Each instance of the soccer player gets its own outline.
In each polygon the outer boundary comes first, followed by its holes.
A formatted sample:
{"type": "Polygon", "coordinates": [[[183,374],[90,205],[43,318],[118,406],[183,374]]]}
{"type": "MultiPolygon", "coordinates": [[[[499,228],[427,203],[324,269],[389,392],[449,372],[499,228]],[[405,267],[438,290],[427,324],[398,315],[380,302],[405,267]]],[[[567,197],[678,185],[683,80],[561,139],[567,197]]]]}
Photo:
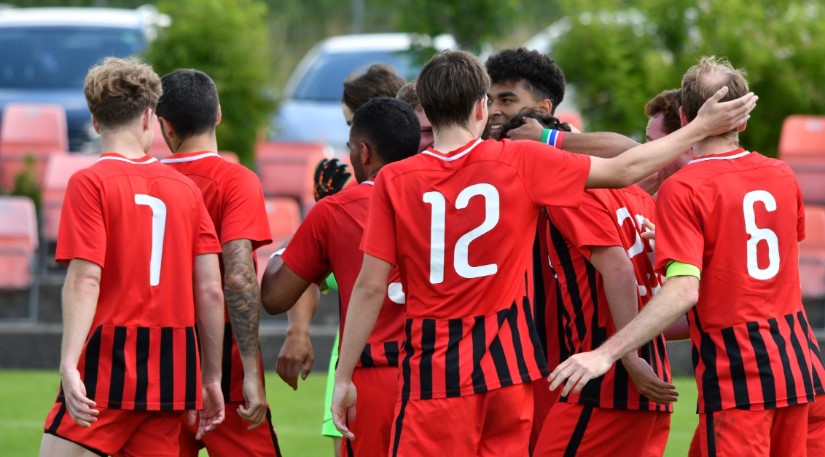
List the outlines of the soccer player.
{"type": "MultiPolygon", "coordinates": [[[[360,266],[359,244],[362,239],[373,191],[373,179],[383,166],[416,155],[419,142],[419,123],[410,105],[394,98],[380,97],[369,101],[355,113],[349,139],[350,157],[358,185],[349,187],[322,199],[314,206],[291,240],[282,256],[283,265],[277,271],[271,264],[265,273],[263,303],[269,313],[278,313],[289,309],[309,284],[320,282],[332,271],[338,283],[341,312],[341,332],[345,331],[352,315],[347,313],[353,288],[360,266]]],[[[383,304],[378,322],[358,358],[358,368],[354,371],[353,380],[363,391],[357,406],[360,415],[348,425],[358,432],[359,440],[345,440],[341,448],[342,456],[382,455],[388,451],[393,413],[399,393],[398,368],[400,345],[404,338],[404,295],[396,272],[385,278],[380,297],[383,304]]]]}
{"type": "MultiPolygon", "coordinates": [[[[663,91],[652,98],[645,106],[644,111],[649,120],[646,129],[646,141],[652,141],[665,136],[679,129],[681,125],[679,114],[679,109],[681,105],[681,89],[671,89],[663,91]]],[[[683,167],[693,159],[693,149],[686,149],[678,158],[655,173],[640,181],[638,185],[651,195],[655,197],[662,182],[667,178],[683,167]]]]}
{"type": "Polygon", "coordinates": [[[445,51],[434,56],[421,70],[415,88],[434,129],[435,147],[406,160],[385,166],[377,177],[362,247],[366,254],[353,293],[342,339],[332,407],[334,423],[348,439],[360,439],[347,427],[347,417],[352,418],[357,396],[352,374],[383,305],[386,282],[396,264],[406,291],[405,343],[401,363],[401,391],[392,434],[391,455],[526,455],[533,414],[531,382],[548,372],[532,322],[528,274],[534,232],[540,206],[578,206],[584,187],[627,186],[674,159],[676,153],[708,135],[726,131],[745,119],[755,100],[751,95],[723,105],[715,102],[725,94],[724,89],[705,105],[696,121],[662,140],[638,146],[613,160],[566,153],[536,142],[482,141],[479,137],[487,122],[487,92],[491,83],[481,63],[471,54],[461,51],[445,51]]]}
{"type": "Polygon", "coordinates": [[[343,84],[342,109],[347,125],[351,126],[354,114],[364,103],[378,96],[394,97],[406,82],[391,66],[381,63],[371,65],[365,72],[353,72],[343,84]]]}
{"type": "MultiPolygon", "coordinates": [[[[747,126],[745,121],[735,128],[694,145],[695,160],[664,182],[657,198],[656,269],[669,277],[661,290],[632,322],[595,351],[575,355],[555,369],[550,377],[553,389],[564,383],[563,395],[580,392],[587,382],[605,372],[614,361],[650,339],[680,315],[688,311],[698,393],[699,426],[689,455],[805,455],[809,403],[815,396],[812,356],[819,350],[809,336],[809,327],[800,297],[797,242],[804,237],[804,212],[797,180],[786,164],[740,148],[737,134],[747,126]]],[[[700,105],[721,87],[729,87],[729,98],[749,91],[743,72],[734,69],[726,60],[703,58],[686,72],[682,82],[682,125],[696,118],[700,105]]],[[[665,139],[684,131],[684,126],[665,139]]]]}
{"type": "Polygon", "coordinates": [[[257,176],[246,167],[226,161],[217,154],[216,126],[221,120],[219,97],[214,82],[207,74],[193,69],[179,69],[162,77],[163,93],[157,107],[162,133],[173,155],[161,161],[190,178],[202,191],[204,202],[215,227],[222,248],[220,257],[226,308],[223,347],[223,375],[221,383],[227,418],[220,428],[200,441],[195,438],[194,430],[184,426],[181,435],[181,456],[197,456],[200,448],[205,447],[213,455],[279,456],[277,439],[272,426],[264,388],[262,361],[258,341],[260,295],[255,266],[255,249],[271,242],[262,189],[257,176]]]}
{"type": "Polygon", "coordinates": [[[420,125],[420,139],[418,152],[421,152],[433,146],[433,133],[432,126],[427,117],[421,105],[415,89],[415,80],[403,85],[395,97],[407,103],[414,109],[420,125]]]}
{"type": "Polygon", "coordinates": [[[161,81],[152,69],[138,60],[109,58],[90,70],[83,87],[95,130],[100,133],[103,153],[96,164],[73,175],[66,189],[55,260],[69,264],[62,297],[64,327],[61,351],[61,390],[45,424],[40,455],[135,455],[178,456],[181,413],[187,409],[193,421],[201,409],[197,437],[202,437],[223,421],[224,411],[221,387],[222,294],[217,254],[221,250],[198,188],[189,179],[146,154],[153,137],[154,110],[161,93],[161,81]]]}

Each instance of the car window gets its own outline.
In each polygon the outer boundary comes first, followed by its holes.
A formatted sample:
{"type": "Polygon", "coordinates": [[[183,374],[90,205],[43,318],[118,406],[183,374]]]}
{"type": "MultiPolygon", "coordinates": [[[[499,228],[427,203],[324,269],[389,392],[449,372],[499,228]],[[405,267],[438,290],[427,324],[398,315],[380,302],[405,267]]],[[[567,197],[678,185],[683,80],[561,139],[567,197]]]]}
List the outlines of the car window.
{"type": "Polygon", "coordinates": [[[365,70],[371,65],[377,63],[385,63],[391,66],[403,77],[407,80],[413,79],[417,76],[418,68],[414,68],[412,54],[405,51],[393,52],[377,51],[375,52],[357,52],[322,54],[314,61],[297,85],[292,95],[292,99],[333,102],[340,100],[343,88],[342,84],[352,72],[359,69],[365,70]]]}
{"type": "Polygon", "coordinates": [[[141,31],[118,28],[59,27],[15,27],[13,28],[0,28],[0,47],[3,51],[3,57],[0,61],[0,88],[19,89],[61,89],[82,87],[89,68],[106,56],[124,57],[138,53],[144,48],[144,40],[141,31]]]}

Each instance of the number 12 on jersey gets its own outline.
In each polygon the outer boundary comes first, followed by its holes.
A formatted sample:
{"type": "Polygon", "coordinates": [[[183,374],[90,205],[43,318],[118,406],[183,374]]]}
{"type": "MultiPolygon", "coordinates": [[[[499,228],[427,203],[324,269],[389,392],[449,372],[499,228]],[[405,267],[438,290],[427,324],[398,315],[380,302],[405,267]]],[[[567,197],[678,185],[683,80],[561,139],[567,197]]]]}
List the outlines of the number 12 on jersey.
{"type": "MultiPolygon", "coordinates": [[[[499,193],[495,187],[486,183],[480,183],[465,188],[459,193],[455,204],[457,209],[465,209],[473,197],[479,196],[484,199],[484,221],[477,227],[462,235],[455,244],[453,259],[454,269],[459,276],[466,278],[477,278],[495,274],[498,269],[496,264],[489,264],[478,266],[470,266],[469,261],[469,246],[472,241],[493,229],[499,221],[499,193]]],[[[444,279],[446,215],[446,200],[443,194],[437,191],[430,191],[423,194],[423,201],[431,205],[432,209],[430,240],[430,283],[439,285],[444,279]]]]}

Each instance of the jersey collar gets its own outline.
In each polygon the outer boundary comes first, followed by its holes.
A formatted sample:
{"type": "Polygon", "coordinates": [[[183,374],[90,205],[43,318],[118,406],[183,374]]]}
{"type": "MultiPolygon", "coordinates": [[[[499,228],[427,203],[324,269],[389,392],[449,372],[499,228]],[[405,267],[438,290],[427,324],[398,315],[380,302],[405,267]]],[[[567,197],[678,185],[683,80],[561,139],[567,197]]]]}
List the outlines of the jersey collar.
{"type": "Polygon", "coordinates": [[[162,159],[161,158],[161,162],[167,164],[173,163],[190,162],[210,157],[220,157],[216,152],[208,151],[193,151],[195,152],[176,153],[169,157],[162,159]]]}
{"type": "Polygon", "coordinates": [[[98,161],[107,160],[114,160],[126,162],[140,165],[152,163],[157,162],[157,159],[150,155],[146,154],[139,158],[127,158],[120,154],[115,152],[103,152],[98,159],[98,161]]]}
{"type": "Polygon", "coordinates": [[[722,153],[716,154],[711,154],[699,157],[692,160],[688,163],[688,165],[701,162],[713,160],[733,160],[750,154],[750,151],[747,151],[743,148],[739,148],[734,150],[722,153]]]}
{"type": "Polygon", "coordinates": [[[479,138],[472,140],[463,146],[447,153],[444,153],[431,147],[421,153],[427,155],[432,156],[445,161],[454,161],[466,155],[470,152],[484,140],[479,138]]]}

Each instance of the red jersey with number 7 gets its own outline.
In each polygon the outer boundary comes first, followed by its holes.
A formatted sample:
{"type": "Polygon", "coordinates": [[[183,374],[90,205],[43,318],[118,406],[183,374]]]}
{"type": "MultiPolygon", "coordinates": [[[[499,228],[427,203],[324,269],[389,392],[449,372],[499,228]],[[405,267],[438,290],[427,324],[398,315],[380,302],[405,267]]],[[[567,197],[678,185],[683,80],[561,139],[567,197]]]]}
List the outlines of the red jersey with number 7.
{"type": "Polygon", "coordinates": [[[221,249],[199,189],[191,180],[147,155],[139,159],[129,159],[114,153],[104,153],[93,166],[75,173],[70,179],[62,209],[56,254],[56,261],[67,263],[74,259],[83,259],[102,266],[99,296],[93,322],[78,365],[88,396],[102,407],[136,410],[188,410],[201,408],[201,382],[198,344],[195,329],[195,308],[192,282],[195,256],[203,254],[219,253],[221,249]]]}
{"type": "Polygon", "coordinates": [[[657,206],[656,267],[661,273],[672,260],[698,266],[701,270],[698,303],[688,312],[695,375],[699,391],[699,412],[709,412],[732,408],[749,409],[771,409],[813,401],[815,389],[812,368],[812,349],[817,343],[808,341],[809,325],[802,306],[798,262],[798,242],[804,238],[804,209],[797,180],[786,163],[737,148],[726,153],[699,157],[664,182],[658,194],[657,206]]]}
{"type": "Polygon", "coordinates": [[[410,158],[383,167],[377,178],[362,248],[365,253],[397,265],[406,293],[406,339],[402,364],[402,399],[458,397],[535,380],[548,372],[533,321],[529,279],[533,241],[540,207],[549,205],[578,206],[589,171],[590,157],[566,153],[538,142],[473,140],[459,149],[445,153],[431,149],[410,158]]]}

